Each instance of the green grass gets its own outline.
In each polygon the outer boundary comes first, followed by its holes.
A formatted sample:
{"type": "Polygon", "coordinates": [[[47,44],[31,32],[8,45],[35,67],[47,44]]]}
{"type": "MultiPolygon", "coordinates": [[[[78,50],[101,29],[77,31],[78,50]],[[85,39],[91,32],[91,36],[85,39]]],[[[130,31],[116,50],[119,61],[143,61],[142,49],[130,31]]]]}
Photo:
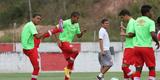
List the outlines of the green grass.
{"type": "MultiPolygon", "coordinates": [[[[30,75],[32,74],[28,73],[0,73],[0,80],[30,80],[30,75]]],[[[72,80],[96,80],[96,78],[95,78],[98,73],[93,73],[85,72],[83,73],[73,73],[71,77],[72,80]]],[[[41,73],[39,77],[38,76],[38,80],[63,80],[64,74],[62,73],[41,73]]],[[[110,73],[106,73],[105,78],[105,80],[109,80],[113,77],[119,78],[119,80],[123,80],[123,77],[121,72],[108,72],[110,73]]],[[[141,80],[147,80],[147,77],[148,73],[147,72],[143,72],[141,80]]],[[[160,79],[160,72],[157,72],[157,78],[160,79]]]]}

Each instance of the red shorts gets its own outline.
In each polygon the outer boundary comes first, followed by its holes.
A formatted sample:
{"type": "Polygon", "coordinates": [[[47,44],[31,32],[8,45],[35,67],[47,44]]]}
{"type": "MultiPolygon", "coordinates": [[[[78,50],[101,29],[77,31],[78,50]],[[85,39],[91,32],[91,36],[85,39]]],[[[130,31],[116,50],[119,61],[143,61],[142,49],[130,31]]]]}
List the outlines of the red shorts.
{"type": "Polygon", "coordinates": [[[35,67],[39,67],[38,54],[37,48],[32,48],[34,49],[27,50],[23,49],[24,54],[28,56],[34,68],[35,67]]]}
{"type": "MultiPolygon", "coordinates": [[[[76,56],[79,52],[80,51],[76,52],[72,52],[73,48],[75,48],[73,45],[68,42],[62,42],[62,45],[58,47],[60,47],[65,58],[66,59],[70,58],[72,56],[76,56]]],[[[77,48],[77,50],[78,50],[78,49],[77,48]]]]}
{"type": "Polygon", "coordinates": [[[135,64],[135,57],[134,48],[125,48],[123,58],[123,62],[124,64],[133,65],[135,64]]]}
{"type": "Polygon", "coordinates": [[[155,57],[154,53],[153,48],[145,47],[135,47],[134,51],[135,49],[135,62],[136,60],[135,66],[143,66],[145,62],[146,66],[150,67],[154,67],[156,65],[155,61],[155,57]]]}

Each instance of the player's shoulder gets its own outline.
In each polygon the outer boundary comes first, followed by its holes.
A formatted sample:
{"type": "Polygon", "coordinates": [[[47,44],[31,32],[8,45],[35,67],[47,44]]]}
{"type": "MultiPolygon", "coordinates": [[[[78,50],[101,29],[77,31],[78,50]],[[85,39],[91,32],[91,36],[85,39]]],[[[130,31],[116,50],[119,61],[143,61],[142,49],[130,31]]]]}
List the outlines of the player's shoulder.
{"type": "Polygon", "coordinates": [[[105,32],[106,31],[102,26],[99,30],[99,32],[105,32]]]}
{"type": "Polygon", "coordinates": [[[155,23],[155,21],[151,19],[148,20],[152,23],[155,23]]]}
{"type": "Polygon", "coordinates": [[[62,22],[64,23],[71,23],[71,19],[67,19],[62,22]]]}
{"type": "Polygon", "coordinates": [[[133,18],[131,18],[128,23],[128,24],[132,24],[135,23],[135,19],[133,18]]]}
{"type": "Polygon", "coordinates": [[[28,22],[24,25],[27,26],[34,26],[33,22],[31,21],[29,22],[28,22]]]}

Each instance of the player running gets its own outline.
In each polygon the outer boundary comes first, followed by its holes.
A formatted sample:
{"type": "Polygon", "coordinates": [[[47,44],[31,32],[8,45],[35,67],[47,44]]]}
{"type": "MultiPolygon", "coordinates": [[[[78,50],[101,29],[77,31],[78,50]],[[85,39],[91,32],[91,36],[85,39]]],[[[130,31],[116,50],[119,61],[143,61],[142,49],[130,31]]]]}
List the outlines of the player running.
{"type": "Polygon", "coordinates": [[[36,28],[37,26],[35,25],[38,25],[41,21],[41,15],[39,14],[34,14],[32,18],[32,21],[29,22],[25,24],[21,34],[21,41],[23,49],[24,54],[29,57],[30,60],[34,69],[33,68],[32,76],[31,80],[37,80],[37,79],[39,72],[39,65],[38,56],[38,52],[37,48],[38,48],[40,43],[40,39],[43,39],[52,35],[53,34],[60,32],[62,32],[62,28],[60,28],[62,26],[58,26],[60,27],[58,28],[56,27],[49,30],[47,31],[49,32],[43,33],[38,33],[37,29],[36,28]]]}
{"type": "Polygon", "coordinates": [[[111,53],[109,49],[110,47],[110,42],[107,30],[109,27],[109,23],[108,19],[103,19],[101,22],[101,26],[102,26],[99,31],[99,43],[100,51],[98,56],[99,62],[101,66],[100,70],[100,74],[97,76],[97,80],[104,80],[104,74],[110,69],[113,64],[111,56],[111,53]]]}
{"type": "Polygon", "coordinates": [[[141,8],[141,12],[142,16],[137,18],[135,24],[133,34],[134,32],[136,36],[135,39],[135,49],[134,47],[135,52],[135,56],[136,60],[135,64],[136,68],[136,72],[134,78],[134,80],[141,80],[140,77],[141,79],[141,74],[144,63],[145,63],[149,70],[149,75],[148,80],[155,80],[156,75],[155,68],[156,64],[155,59],[154,51],[152,47],[152,38],[156,43],[158,49],[159,47],[159,43],[157,39],[157,37],[155,33],[155,22],[151,19],[152,17],[152,9],[151,11],[152,7],[149,5],[143,5],[141,8]]]}
{"type": "Polygon", "coordinates": [[[74,62],[79,53],[79,50],[72,45],[72,41],[74,38],[74,36],[78,36],[76,37],[81,38],[82,36],[86,31],[87,30],[83,30],[81,33],[80,28],[78,21],[80,15],[79,12],[73,12],[71,15],[71,19],[66,19],[68,20],[63,21],[63,31],[64,32],[60,33],[59,38],[57,41],[58,44],[60,48],[61,49],[64,56],[64,57],[68,63],[66,67],[64,69],[65,76],[65,80],[70,80],[70,75],[74,65],[74,62]]]}
{"type": "Polygon", "coordinates": [[[132,72],[129,68],[130,65],[134,65],[134,59],[135,55],[134,50],[134,40],[133,42],[134,38],[131,36],[129,36],[129,35],[134,28],[134,25],[135,21],[131,16],[130,12],[128,10],[124,9],[119,13],[119,15],[122,19],[124,21],[128,22],[127,25],[126,29],[124,26],[120,26],[122,30],[121,31],[120,35],[125,37],[125,47],[123,57],[122,64],[122,68],[124,76],[124,80],[129,80],[129,78],[132,78],[133,70],[132,72]],[[123,31],[126,30],[126,32],[123,31]]]}

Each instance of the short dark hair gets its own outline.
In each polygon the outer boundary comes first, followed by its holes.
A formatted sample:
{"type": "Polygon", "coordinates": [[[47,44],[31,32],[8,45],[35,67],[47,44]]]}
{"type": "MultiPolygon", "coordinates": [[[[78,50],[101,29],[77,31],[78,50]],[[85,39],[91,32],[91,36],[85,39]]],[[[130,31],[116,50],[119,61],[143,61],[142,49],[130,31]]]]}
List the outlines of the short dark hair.
{"type": "Polygon", "coordinates": [[[120,11],[119,16],[125,16],[126,15],[131,16],[130,12],[126,9],[124,9],[120,11]]]}
{"type": "Polygon", "coordinates": [[[101,20],[101,22],[103,25],[105,21],[107,21],[109,20],[105,18],[101,20]]]}
{"type": "Polygon", "coordinates": [[[160,23],[160,15],[157,19],[157,23],[160,23]]]}
{"type": "Polygon", "coordinates": [[[35,18],[37,16],[42,16],[42,15],[38,13],[34,13],[32,16],[32,18],[35,18]]]}
{"type": "Polygon", "coordinates": [[[80,13],[78,12],[72,12],[71,14],[71,18],[72,17],[80,16],[80,13]]]}
{"type": "Polygon", "coordinates": [[[149,5],[143,5],[141,8],[141,13],[143,16],[147,14],[145,13],[151,12],[149,11],[153,8],[149,5]]]}

